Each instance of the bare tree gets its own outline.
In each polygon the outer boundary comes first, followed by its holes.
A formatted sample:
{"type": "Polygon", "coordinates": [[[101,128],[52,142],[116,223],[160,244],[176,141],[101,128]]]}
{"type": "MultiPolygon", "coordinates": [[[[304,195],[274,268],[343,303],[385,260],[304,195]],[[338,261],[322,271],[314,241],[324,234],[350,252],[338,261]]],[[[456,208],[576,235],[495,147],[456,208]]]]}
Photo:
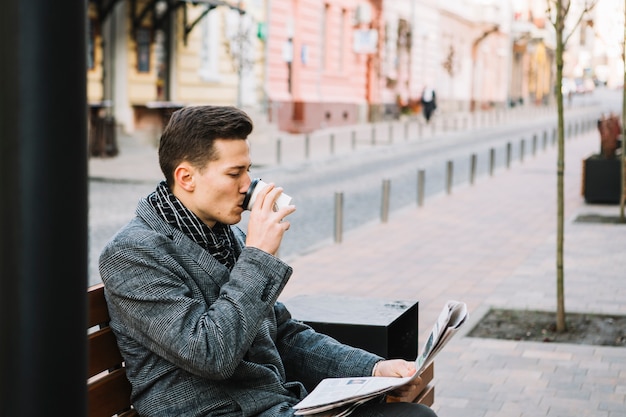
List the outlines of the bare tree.
{"type": "Polygon", "coordinates": [[[547,0],[547,13],[551,23],[554,27],[556,36],[556,89],[558,120],[557,124],[558,138],[557,185],[557,296],[556,332],[563,332],[567,331],[565,319],[563,243],[564,243],[564,173],[565,169],[564,158],[564,114],[562,89],[563,69],[563,53],[569,39],[584,18],[595,6],[598,0],[582,0],[582,11],[571,28],[569,34],[565,34],[565,22],[570,12],[574,0],[547,0]]]}

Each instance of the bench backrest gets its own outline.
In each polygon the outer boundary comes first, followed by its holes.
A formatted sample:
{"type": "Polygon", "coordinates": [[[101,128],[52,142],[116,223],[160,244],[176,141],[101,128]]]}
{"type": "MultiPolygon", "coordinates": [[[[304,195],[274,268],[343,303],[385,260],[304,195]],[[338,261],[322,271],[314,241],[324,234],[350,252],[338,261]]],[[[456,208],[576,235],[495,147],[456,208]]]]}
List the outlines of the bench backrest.
{"type": "Polygon", "coordinates": [[[88,417],[110,417],[114,415],[125,417],[137,416],[136,410],[132,409],[130,400],[131,386],[126,377],[122,357],[119,351],[115,337],[109,325],[109,316],[102,283],[88,288],[88,324],[87,328],[88,348],[88,371],[87,380],[88,402],[88,417]]]}

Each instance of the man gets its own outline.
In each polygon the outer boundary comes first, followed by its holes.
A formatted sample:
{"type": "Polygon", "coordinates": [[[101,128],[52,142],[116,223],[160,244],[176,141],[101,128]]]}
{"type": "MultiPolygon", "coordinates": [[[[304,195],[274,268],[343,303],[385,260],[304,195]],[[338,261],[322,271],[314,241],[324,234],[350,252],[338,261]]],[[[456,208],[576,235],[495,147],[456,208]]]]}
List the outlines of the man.
{"type": "MultiPolygon", "coordinates": [[[[135,217],[113,237],[100,256],[100,268],[111,317],[111,325],[126,363],[126,372],[132,386],[132,403],[141,416],[293,416],[293,408],[322,378],[354,376],[408,376],[415,372],[414,364],[401,360],[386,360],[370,353],[344,345],[292,319],[284,306],[277,301],[293,270],[276,256],[283,234],[291,227],[287,217],[297,209],[292,204],[274,211],[273,205],[283,190],[271,184],[259,192],[250,213],[247,235],[234,225],[241,220],[244,198],[251,182],[248,172],[251,165],[247,137],[252,130],[252,122],[244,112],[232,107],[198,106],[183,108],[173,114],[161,137],[159,148],[159,162],[165,178],[150,195],[139,201],[135,217]]],[[[435,416],[429,408],[407,402],[385,403],[379,402],[358,407],[355,416],[435,416]]],[[[409,386],[395,394],[402,400],[416,395],[417,386],[409,386]]]]}
{"type": "Polygon", "coordinates": [[[423,90],[421,98],[421,102],[423,107],[423,114],[425,118],[427,123],[429,122],[431,118],[433,113],[437,109],[436,98],[436,94],[433,88],[427,85],[426,85],[423,90]]]}

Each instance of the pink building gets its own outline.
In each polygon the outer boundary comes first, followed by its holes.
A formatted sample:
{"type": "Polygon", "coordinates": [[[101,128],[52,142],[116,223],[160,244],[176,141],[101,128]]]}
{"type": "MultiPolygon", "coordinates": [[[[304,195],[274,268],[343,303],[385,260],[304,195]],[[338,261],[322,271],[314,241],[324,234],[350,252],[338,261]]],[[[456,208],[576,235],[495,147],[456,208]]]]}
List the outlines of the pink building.
{"type": "Polygon", "coordinates": [[[268,5],[267,71],[266,90],[270,105],[270,119],[278,124],[280,129],[291,132],[307,132],[326,126],[334,126],[375,119],[382,109],[378,57],[383,39],[382,10],[382,0],[336,0],[330,1],[308,0],[269,0],[268,5]]]}

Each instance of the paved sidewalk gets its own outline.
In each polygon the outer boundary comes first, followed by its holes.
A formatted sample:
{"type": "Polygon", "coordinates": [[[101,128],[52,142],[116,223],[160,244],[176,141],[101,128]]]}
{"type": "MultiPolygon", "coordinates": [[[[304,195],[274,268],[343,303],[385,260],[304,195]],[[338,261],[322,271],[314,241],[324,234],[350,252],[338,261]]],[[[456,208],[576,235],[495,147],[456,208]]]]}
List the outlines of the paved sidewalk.
{"type": "MultiPolygon", "coordinates": [[[[420,344],[425,337],[445,301],[455,299],[467,302],[472,318],[467,330],[492,306],[556,311],[556,147],[551,147],[488,177],[479,178],[473,186],[458,187],[450,194],[427,199],[423,207],[408,208],[391,214],[389,222],[364,226],[345,235],[341,243],[321,248],[291,262],[295,272],[282,295],[283,301],[300,294],[350,294],[393,300],[419,300],[420,344]]],[[[626,348],[505,341],[470,338],[460,335],[440,355],[435,364],[436,391],[434,409],[443,417],[535,417],[539,416],[562,417],[580,416],[611,417],[626,416],[626,348]]],[[[597,131],[593,130],[566,141],[565,206],[565,293],[566,311],[626,314],[626,286],[624,282],[626,267],[626,224],[585,224],[574,222],[577,215],[585,213],[619,215],[619,206],[587,205],[581,195],[582,161],[598,149],[597,131]]]]}
{"type": "MultiPolygon", "coordinates": [[[[420,342],[424,339],[446,299],[467,301],[474,324],[491,306],[538,309],[556,311],[556,146],[512,163],[511,169],[497,169],[493,177],[478,177],[474,184],[455,187],[450,194],[427,198],[424,205],[391,212],[388,223],[366,225],[344,234],[342,243],[329,245],[291,260],[295,272],[282,295],[282,300],[301,294],[326,294],[355,295],[397,300],[419,300],[420,342]]],[[[469,338],[461,334],[437,357],[435,374],[436,391],[434,408],[441,417],[535,417],[539,416],[560,417],[582,416],[605,417],[626,417],[626,348],[506,341],[469,338]]],[[[626,286],[624,282],[626,267],[626,225],[578,223],[574,221],[579,214],[619,215],[619,205],[587,205],[581,195],[582,161],[600,147],[597,132],[593,129],[566,141],[565,208],[565,287],[567,311],[626,314],[626,286]]],[[[160,177],[154,149],[121,137],[124,153],[114,159],[90,159],[90,176],[121,180],[130,178],[152,180],[160,177]]]]}

